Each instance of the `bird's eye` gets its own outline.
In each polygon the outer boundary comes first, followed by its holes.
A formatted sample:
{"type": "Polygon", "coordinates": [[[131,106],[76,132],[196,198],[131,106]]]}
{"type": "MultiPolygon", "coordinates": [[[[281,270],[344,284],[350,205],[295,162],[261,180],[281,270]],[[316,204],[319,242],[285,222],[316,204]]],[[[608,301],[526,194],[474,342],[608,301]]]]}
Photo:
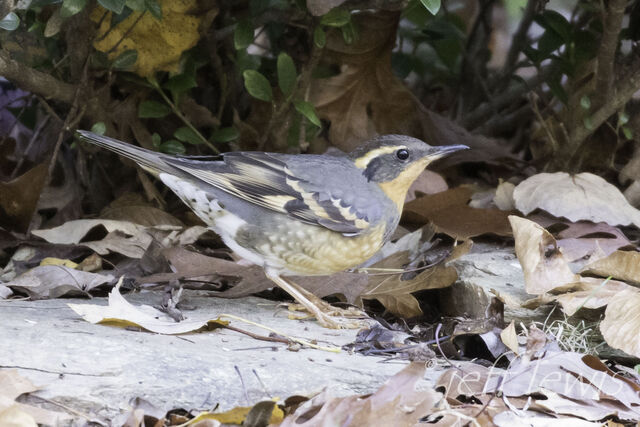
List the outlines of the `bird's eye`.
{"type": "Polygon", "coordinates": [[[406,149],[399,149],[396,153],[397,158],[400,160],[407,160],[409,157],[409,151],[406,149]]]}

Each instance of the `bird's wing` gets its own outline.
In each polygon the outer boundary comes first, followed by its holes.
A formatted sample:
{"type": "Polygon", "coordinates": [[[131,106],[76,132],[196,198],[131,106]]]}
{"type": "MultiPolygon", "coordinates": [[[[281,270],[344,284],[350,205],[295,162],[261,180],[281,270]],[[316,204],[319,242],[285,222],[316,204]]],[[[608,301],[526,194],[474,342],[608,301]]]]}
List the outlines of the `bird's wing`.
{"type": "Polygon", "coordinates": [[[356,235],[368,229],[370,225],[380,218],[380,208],[371,203],[362,191],[367,185],[366,179],[357,171],[353,169],[346,158],[314,155],[296,156],[257,152],[235,152],[225,154],[222,162],[200,162],[177,158],[165,158],[166,162],[207,184],[259,206],[288,215],[306,223],[322,226],[337,232],[356,235]]]}

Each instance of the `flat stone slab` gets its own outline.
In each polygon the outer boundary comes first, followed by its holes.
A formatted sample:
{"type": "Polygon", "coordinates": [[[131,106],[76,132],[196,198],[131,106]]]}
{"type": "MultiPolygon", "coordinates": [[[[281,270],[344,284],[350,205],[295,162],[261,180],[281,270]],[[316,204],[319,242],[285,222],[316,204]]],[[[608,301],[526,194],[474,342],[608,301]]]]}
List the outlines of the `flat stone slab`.
{"type": "MultiPolygon", "coordinates": [[[[20,373],[42,388],[37,395],[63,404],[92,418],[109,420],[130,409],[129,400],[139,396],[162,408],[213,409],[218,403],[220,411],[238,406],[248,406],[271,397],[285,398],[295,394],[308,395],[327,387],[334,395],[362,394],[372,392],[406,365],[403,361],[384,362],[384,358],[344,352],[335,353],[306,348],[295,351],[288,350],[285,344],[260,341],[243,334],[225,329],[220,329],[177,336],[162,335],[88,323],[68,307],[67,303],[106,304],[106,297],[89,300],[65,299],[34,301],[0,300],[0,364],[2,368],[15,367],[20,373]],[[243,378],[243,386],[236,366],[243,378]]],[[[275,303],[254,297],[231,300],[203,296],[186,290],[181,301],[196,308],[183,313],[189,317],[216,316],[221,313],[230,313],[269,326],[284,334],[315,341],[320,345],[340,346],[354,341],[357,330],[331,330],[320,327],[313,321],[288,320],[286,311],[277,308],[275,303]]],[[[161,293],[148,291],[124,296],[132,304],[160,304],[161,293]]],[[[233,326],[267,336],[267,331],[231,320],[233,326]]],[[[440,374],[438,368],[430,368],[423,386],[427,387],[440,374]]]]}
{"type": "MultiPolygon", "coordinates": [[[[107,298],[67,299],[34,301],[0,300],[0,368],[16,367],[20,373],[42,388],[37,395],[65,405],[89,417],[108,421],[130,409],[129,401],[138,396],[165,410],[180,407],[187,409],[209,410],[219,404],[219,411],[239,406],[249,406],[271,397],[285,398],[294,395],[310,395],[326,387],[334,395],[366,394],[374,391],[405,366],[407,362],[344,352],[335,353],[307,348],[290,352],[285,344],[261,341],[240,333],[224,329],[172,336],[88,323],[67,306],[67,303],[107,305],[107,298]]],[[[228,313],[268,326],[282,334],[313,341],[319,345],[340,347],[355,340],[357,330],[331,330],[320,327],[312,320],[290,320],[287,312],[274,302],[255,297],[231,300],[208,296],[202,292],[184,291],[181,302],[195,309],[182,312],[190,318],[216,318],[219,314],[228,313]]],[[[521,270],[512,248],[498,249],[493,245],[479,244],[455,263],[460,276],[454,287],[468,287],[470,292],[483,292],[489,299],[492,289],[521,301],[526,298],[521,270]]],[[[132,304],[160,305],[162,295],[158,290],[123,295],[132,304]]],[[[437,365],[428,369],[421,387],[431,387],[442,371],[437,365]]],[[[231,325],[261,335],[268,335],[268,331],[231,319],[231,325]]],[[[517,314],[507,309],[509,318],[517,314]]],[[[453,293],[454,299],[462,295],[453,293]]]]}

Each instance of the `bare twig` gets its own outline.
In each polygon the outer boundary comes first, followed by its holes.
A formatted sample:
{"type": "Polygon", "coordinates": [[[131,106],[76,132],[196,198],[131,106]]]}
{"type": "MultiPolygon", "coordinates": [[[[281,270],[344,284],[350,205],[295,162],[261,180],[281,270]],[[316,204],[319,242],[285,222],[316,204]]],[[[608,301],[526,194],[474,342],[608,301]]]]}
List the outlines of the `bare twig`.
{"type": "Polygon", "coordinates": [[[38,124],[29,141],[22,155],[19,159],[15,167],[10,176],[10,180],[16,178],[26,159],[28,154],[34,143],[39,137],[42,131],[48,123],[50,116],[45,116],[45,118],[38,124]]]}
{"type": "Polygon", "coordinates": [[[262,135],[258,143],[258,148],[262,149],[268,138],[274,125],[283,121],[283,119],[288,112],[294,98],[302,94],[302,97],[306,99],[307,93],[310,86],[312,73],[319,63],[323,49],[317,47],[313,42],[310,57],[303,69],[297,81],[296,87],[288,97],[278,106],[273,105],[273,112],[265,130],[262,135]]]}
{"type": "Polygon", "coordinates": [[[467,129],[473,130],[484,122],[492,115],[494,111],[498,111],[505,107],[510,105],[525,94],[545,81],[548,76],[555,70],[550,66],[540,70],[538,74],[523,83],[515,85],[506,91],[494,97],[488,101],[480,105],[472,111],[465,115],[461,123],[467,129]]]}
{"type": "Polygon", "coordinates": [[[572,147],[578,147],[593,131],[599,127],[610,117],[623,107],[640,88],[640,59],[636,59],[628,72],[618,78],[614,77],[616,82],[620,82],[618,85],[614,86],[613,90],[608,93],[607,101],[589,117],[593,126],[589,129],[584,126],[579,126],[570,133],[572,147]]]}
{"type": "Polygon", "coordinates": [[[62,81],[46,73],[31,68],[11,59],[7,52],[0,50],[0,75],[25,90],[42,96],[46,98],[51,98],[68,103],[72,103],[76,92],[76,86],[62,81]]]}
{"type": "Polygon", "coordinates": [[[528,40],[528,32],[533,22],[535,16],[546,1],[544,0],[528,0],[524,12],[517,29],[512,38],[512,40],[504,65],[500,74],[504,79],[511,74],[516,67],[517,61],[528,40]]]}
{"type": "Polygon", "coordinates": [[[214,153],[219,154],[219,150],[197,130],[191,123],[182,113],[179,109],[169,98],[164,92],[161,88],[157,82],[153,81],[152,84],[156,90],[176,115],[190,130],[194,132],[201,141],[211,149],[214,153]]]}
{"type": "Polygon", "coordinates": [[[595,91],[596,105],[601,105],[610,96],[609,91],[613,83],[615,56],[617,50],[619,34],[621,30],[622,22],[627,1],[625,0],[610,0],[607,2],[603,2],[603,32],[597,57],[596,86],[595,91]]]}

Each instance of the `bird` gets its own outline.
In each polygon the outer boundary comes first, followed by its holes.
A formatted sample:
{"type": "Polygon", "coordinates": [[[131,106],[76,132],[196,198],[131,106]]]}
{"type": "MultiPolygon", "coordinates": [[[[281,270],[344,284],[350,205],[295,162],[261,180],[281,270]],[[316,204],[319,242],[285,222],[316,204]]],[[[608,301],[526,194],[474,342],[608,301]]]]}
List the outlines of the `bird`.
{"type": "Polygon", "coordinates": [[[172,190],[208,227],[219,235],[227,246],[242,258],[263,267],[266,276],[290,295],[316,318],[319,324],[328,328],[341,328],[340,322],[333,320],[327,303],[285,277],[290,276],[328,275],[358,266],[373,256],[389,240],[398,225],[408,189],[429,163],[452,153],[469,147],[462,145],[431,146],[421,140],[403,135],[385,135],[374,137],[349,153],[329,154],[292,154],[244,151],[223,153],[212,160],[175,156],[152,151],[88,131],[78,130],[79,139],[112,151],[134,161],[172,190]]]}

